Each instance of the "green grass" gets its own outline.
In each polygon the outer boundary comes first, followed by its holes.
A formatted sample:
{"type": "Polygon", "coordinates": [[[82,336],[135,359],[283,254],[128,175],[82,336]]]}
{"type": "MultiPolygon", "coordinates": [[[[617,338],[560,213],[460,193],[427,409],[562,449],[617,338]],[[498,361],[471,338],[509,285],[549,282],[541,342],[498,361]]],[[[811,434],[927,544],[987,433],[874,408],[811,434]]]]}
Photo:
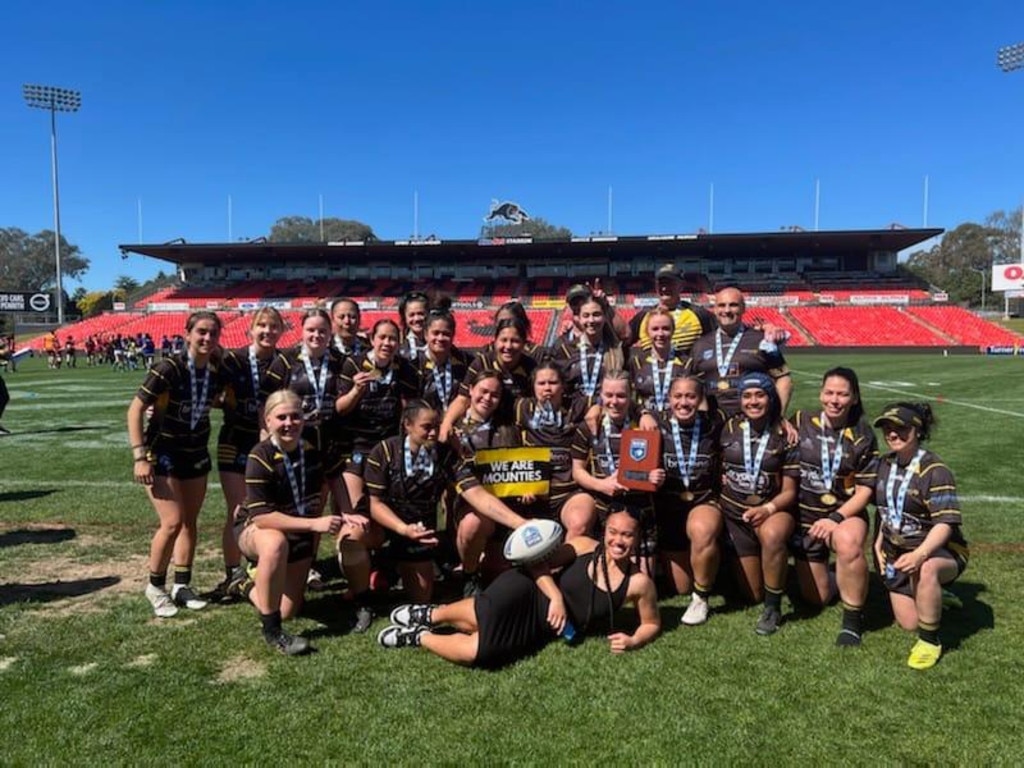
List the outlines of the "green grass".
{"type": "MultiPolygon", "coordinates": [[[[155,622],[141,593],[154,516],[140,488],[132,486],[123,411],[142,376],[92,369],[52,372],[35,359],[6,377],[13,399],[2,422],[15,433],[0,439],[0,711],[5,763],[264,763],[303,762],[642,763],[893,762],[919,764],[1016,762],[1024,751],[1020,722],[1020,681],[1024,665],[1024,542],[1019,521],[1024,486],[1019,473],[1024,390],[1020,359],[891,355],[823,356],[795,356],[796,404],[814,408],[820,372],[841,361],[859,370],[869,414],[898,397],[933,397],[940,423],[932,444],[957,474],[972,553],[971,566],[955,587],[966,607],[946,614],[943,630],[949,651],[934,670],[917,674],[904,666],[913,639],[886,621],[884,595],[873,587],[865,645],[852,653],[833,648],[839,609],[790,621],[771,639],[754,636],[755,609],[723,610],[701,629],[679,628],[682,599],[663,602],[666,633],[643,651],[614,658],[597,637],[574,649],[558,644],[499,673],[461,669],[421,651],[383,652],[369,636],[350,636],[337,590],[314,596],[296,627],[310,635],[320,652],[307,658],[282,659],[263,648],[254,611],[243,604],[155,622]]],[[[219,488],[212,484],[203,516],[196,582],[207,587],[219,580],[219,526],[224,510],[219,488]]]]}

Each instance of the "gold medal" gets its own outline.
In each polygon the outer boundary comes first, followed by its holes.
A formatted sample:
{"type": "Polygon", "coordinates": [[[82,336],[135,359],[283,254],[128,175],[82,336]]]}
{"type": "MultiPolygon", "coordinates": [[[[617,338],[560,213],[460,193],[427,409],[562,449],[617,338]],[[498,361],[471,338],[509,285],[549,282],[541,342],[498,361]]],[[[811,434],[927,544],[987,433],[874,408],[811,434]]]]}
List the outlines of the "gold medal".
{"type": "Polygon", "coordinates": [[[693,492],[689,490],[684,490],[680,495],[681,499],[688,502],[694,500],[695,496],[693,492]]]}
{"type": "Polygon", "coordinates": [[[717,385],[717,389],[721,391],[729,390],[730,386],[728,380],[723,379],[718,381],[717,385]]]}
{"type": "Polygon", "coordinates": [[[370,381],[375,381],[380,380],[383,376],[383,372],[379,367],[374,366],[370,371],[366,371],[370,376],[370,381]]]}
{"type": "Polygon", "coordinates": [[[837,501],[837,497],[830,492],[824,494],[820,497],[821,503],[828,506],[834,505],[837,501]]]}
{"type": "Polygon", "coordinates": [[[745,499],[745,503],[749,506],[756,506],[762,504],[762,498],[755,494],[749,494],[745,499]]]}

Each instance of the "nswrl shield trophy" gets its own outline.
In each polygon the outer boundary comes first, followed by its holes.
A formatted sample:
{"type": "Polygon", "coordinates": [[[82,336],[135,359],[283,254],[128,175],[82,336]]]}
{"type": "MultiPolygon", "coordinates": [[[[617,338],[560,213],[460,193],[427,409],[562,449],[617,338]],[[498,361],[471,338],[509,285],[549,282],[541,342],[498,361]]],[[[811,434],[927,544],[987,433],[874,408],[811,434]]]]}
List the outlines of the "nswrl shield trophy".
{"type": "Polygon", "coordinates": [[[656,488],[649,480],[650,471],[659,467],[661,455],[661,433],[656,430],[647,430],[629,429],[622,432],[620,446],[620,456],[618,480],[621,485],[635,491],[653,492],[656,488]]]}

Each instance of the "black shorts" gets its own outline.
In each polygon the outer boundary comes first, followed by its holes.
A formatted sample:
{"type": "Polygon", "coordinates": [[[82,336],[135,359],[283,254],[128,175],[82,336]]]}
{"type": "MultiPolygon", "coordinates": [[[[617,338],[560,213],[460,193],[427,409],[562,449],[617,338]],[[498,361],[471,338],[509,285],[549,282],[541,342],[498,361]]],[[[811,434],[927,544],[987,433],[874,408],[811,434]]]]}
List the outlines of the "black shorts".
{"type": "Polygon", "coordinates": [[[745,557],[760,556],[761,552],[760,541],[753,526],[739,519],[725,515],[725,538],[727,546],[739,557],[745,557]]]}
{"type": "Polygon", "coordinates": [[[244,474],[248,455],[251,450],[259,441],[258,433],[243,431],[231,426],[223,426],[218,435],[217,457],[218,463],[218,472],[225,473],[244,474]]]}
{"type": "Polygon", "coordinates": [[[653,502],[659,547],[667,551],[690,551],[690,541],[686,532],[687,521],[690,511],[699,505],[707,505],[718,508],[718,503],[711,491],[699,492],[693,500],[682,499],[681,492],[664,492],[660,490],[655,493],[653,502]]]}
{"type": "MultiPolygon", "coordinates": [[[[299,562],[313,558],[315,554],[314,550],[315,534],[309,533],[285,533],[289,548],[287,560],[288,564],[299,562]]],[[[235,541],[239,542],[243,531],[246,527],[246,522],[236,522],[233,529],[235,541]]],[[[258,560],[249,557],[251,561],[258,565],[258,560]]]]}
{"type": "Polygon", "coordinates": [[[200,452],[184,453],[168,451],[150,452],[149,457],[154,466],[154,475],[161,477],[171,477],[183,480],[193,479],[206,476],[211,470],[212,464],[209,452],[204,450],[200,452]]]}
{"type": "MultiPolygon", "coordinates": [[[[909,574],[893,569],[890,564],[883,568],[879,562],[875,552],[874,558],[875,568],[881,575],[883,583],[888,591],[913,598],[912,582],[909,574]]],[[[955,561],[958,569],[957,578],[963,573],[967,566],[969,558],[969,551],[967,547],[950,541],[946,547],[940,548],[931,556],[955,561]]],[[[883,547],[887,563],[891,564],[903,554],[913,550],[909,549],[900,549],[888,544],[883,539],[883,547]]]]}

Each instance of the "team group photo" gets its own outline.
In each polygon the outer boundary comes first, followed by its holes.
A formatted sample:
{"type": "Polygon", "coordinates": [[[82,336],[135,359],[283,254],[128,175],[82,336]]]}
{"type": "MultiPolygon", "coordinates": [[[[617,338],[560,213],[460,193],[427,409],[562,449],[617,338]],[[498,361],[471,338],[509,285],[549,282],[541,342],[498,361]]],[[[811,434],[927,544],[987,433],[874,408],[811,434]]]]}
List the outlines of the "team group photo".
{"type": "Polygon", "coordinates": [[[96,9],[76,20],[25,6],[11,12],[24,41],[6,52],[9,185],[0,229],[0,698],[9,764],[271,763],[576,764],[1013,763],[1021,752],[1018,673],[1024,648],[1019,430],[1024,426],[1024,210],[1020,205],[1023,44],[1012,42],[1020,15],[998,1],[952,20],[930,7],[838,9],[832,17],[743,3],[728,15],[715,8],[480,9],[390,2],[375,8],[228,9],[189,2],[177,8],[96,9]],[[46,20],[55,37],[30,47],[28,30],[46,20]]]}

